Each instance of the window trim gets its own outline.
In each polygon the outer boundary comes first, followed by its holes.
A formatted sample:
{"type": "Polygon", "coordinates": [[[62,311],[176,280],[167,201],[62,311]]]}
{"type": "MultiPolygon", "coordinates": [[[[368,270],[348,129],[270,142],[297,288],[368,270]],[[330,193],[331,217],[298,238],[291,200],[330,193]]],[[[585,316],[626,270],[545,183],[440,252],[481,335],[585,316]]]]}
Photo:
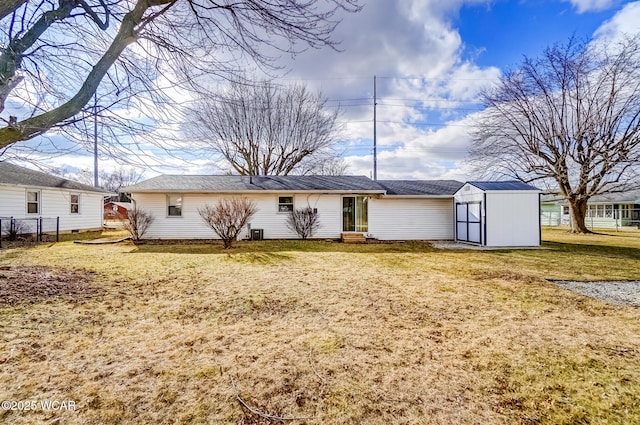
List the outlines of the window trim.
{"type": "Polygon", "coordinates": [[[79,215],[80,213],[80,202],[81,197],[79,193],[71,193],[69,198],[70,204],[70,214],[75,215],[79,215]],[[77,198],[77,202],[73,203],[73,197],[76,196],[77,198]],[[77,207],[75,213],[73,210],[73,206],[76,205],[77,207]]]}
{"type": "Polygon", "coordinates": [[[168,218],[179,218],[183,217],[184,195],[182,194],[167,194],[166,197],[166,210],[165,210],[167,219],[168,218]],[[175,197],[180,199],[180,213],[179,215],[175,214],[170,214],[170,209],[171,207],[176,208],[176,205],[171,205],[170,199],[171,197],[175,197]]]}
{"type": "Polygon", "coordinates": [[[281,214],[287,214],[291,212],[295,209],[295,197],[292,195],[282,196],[278,195],[277,202],[277,212],[281,214]],[[283,198],[290,198],[292,202],[281,202],[282,197],[283,198]],[[283,209],[284,206],[287,209],[283,209]]]}
{"type": "Polygon", "coordinates": [[[40,215],[41,213],[41,191],[39,190],[31,190],[27,189],[26,192],[25,196],[26,204],[25,202],[26,213],[29,215],[40,215]],[[37,207],[37,208],[36,212],[30,212],[29,209],[29,204],[34,204],[34,202],[37,207]],[[29,201],[29,194],[31,193],[35,193],[36,195],[36,200],[35,202],[29,201]]]}

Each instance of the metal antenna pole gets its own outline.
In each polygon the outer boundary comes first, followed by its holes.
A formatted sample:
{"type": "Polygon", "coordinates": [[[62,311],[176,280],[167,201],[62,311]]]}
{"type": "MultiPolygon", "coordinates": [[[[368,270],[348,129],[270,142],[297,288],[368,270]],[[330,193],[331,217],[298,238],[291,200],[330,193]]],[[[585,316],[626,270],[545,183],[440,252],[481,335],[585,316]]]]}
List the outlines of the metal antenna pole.
{"type": "Polygon", "coordinates": [[[97,93],[94,93],[94,134],[94,187],[99,187],[98,168],[98,133],[97,110],[97,93]]]}
{"type": "Polygon", "coordinates": [[[375,74],[373,80],[374,84],[373,99],[373,181],[377,180],[377,144],[376,113],[377,105],[376,82],[376,77],[375,74]]]}

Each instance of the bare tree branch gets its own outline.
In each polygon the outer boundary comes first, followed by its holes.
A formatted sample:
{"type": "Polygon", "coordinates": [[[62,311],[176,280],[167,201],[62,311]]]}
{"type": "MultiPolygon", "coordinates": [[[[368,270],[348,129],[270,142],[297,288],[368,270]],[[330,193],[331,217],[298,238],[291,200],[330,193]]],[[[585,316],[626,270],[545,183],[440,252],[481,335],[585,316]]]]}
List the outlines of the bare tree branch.
{"type": "Polygon", "coordinates": [[[529,182],[534,181],[552,182],[569,203],[572,214],[572,230],[579,232],[588,232],[584,220],[588,199],[598,194],[622,191],[640,186],[640,36],[634,36],[615,46],[584,45],[572,39],[567,45],[550,47],[539,59],[526,58],[519,68],[504,75],[497,87],[485,91],[482,95],[487,108],[477,119],[473,134],[472,157],[479,169],[529,182]]]}
{"type": "MultiPolygon", "coordinates": [[[[55,8],[53,2],[11,2],[13,8],[2,18],[7,30],[0,33],[0,98],[29,109],[28,115],[4,120],[11,123],[0,130],[0,151],[16,142],[28,140],[55,128],[68,128],[69,133],[80,129],[79,122],[91,115],[87,106],[99,86],[99,97],[114,105],[123,99],[142,114],[175,115],[180,106],[167,94],[167,88],[203,93],[208,91],[212,77],[237,81],[244,65],[250,61],[261,67],[277,69],[276,59],[281,53],[296,54],[308,47],[338,46],[330,37],[339,20],[338,11],[355,12],[361,9],[358,0],[289,0],[285,2],[267,2],[255,0],[140,0],[132,2],[121,0],[60,0],[55,8]],[[136,48],[126,48],[134,43],[136,48]]],[[[118,146],[121,138],[112,137],[110,147],[100,147],[105,152],[119,148],[128,150],[127,146],[118,146]]],[[[123,130],[145,135],[149,129],[130,128],[123,122],[123,130]]],[[[165,148],[156,138],[150,137],[146,141],[165,148]]]]}
{"type": "Polygon", "coordinates": [[[308,174],[312,172],[332,171],[336,173],[340,171],[339,160],[332,148],[339,142],[338,110],[329,111],[325,106],[326,100],[321,94],[310,93],[304,86],[298,85],[282,88],[268,82],[255,85],[246,82],[232,84],[226,92],[218,96],[200,99],[191,109],[186,131],[207,149],[224,158],[236,173],[243,175],[269,175],[308,174]]]}

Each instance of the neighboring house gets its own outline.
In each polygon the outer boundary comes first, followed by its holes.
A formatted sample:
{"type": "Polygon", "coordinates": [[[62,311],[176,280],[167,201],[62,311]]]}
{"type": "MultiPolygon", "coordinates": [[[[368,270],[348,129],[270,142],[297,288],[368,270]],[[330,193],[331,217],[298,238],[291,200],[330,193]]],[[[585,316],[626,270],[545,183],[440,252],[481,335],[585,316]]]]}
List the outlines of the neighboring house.
{"type": "Polygon", "coordinates": [[[22,167],[6,162],[0,162],[0,219],[5,220],[11,217],[19,219],[27,231],[34,232],[38,222],[43,222],[44,231],[55,231],[59,217],[59,231],[76,231],[102,228],[103,219],[103,198],[112,194],[100,189],[62,178],[22,167]]]}
{"type": "Polygon", "coordinates": [[[105,221],[123,221],[128,219],[128,211],[132,208],[132,204],[127,202],[119,202],[112,201],[104,203],[104,209],[103,216],[105,221]]]}
{"type": "MultiPolygon", "coordinates": [[[[543,226],[559,226],[563,224],[563,199],[560,195],[554,194],[543,194],[541,197],[540,221],[543,226]]],[[[567,216],[567,222],[565,224],[569,224],[567,216]]],[[[566,208],[568,212],[568,206],[566,208]]]]}
{"type": "MultiPolygon", "coordinates": [[[[585,225],[590,228],[609,228],[640,227],[640,191],[627,191],[627,192],[596,195],[589,199],[587,209],[585,220],[585,225]]],[[[541,221],[543,225],[557,226],[570,224],[570,209],[566,201],[559,195],[545,195],[542,202],[541,221]]]]}
{"type": "MultiPolygon", "coordinates": [[[[316,208],[322,225],[313,238],[339,238],[344,234],[358,233],[370,238],[382,240],[452,240],[456,238],[456,222],[454,196],[464,183],[448,180],[442,181],[372,180],[363,176],[192,176],[162,175],[122,189],[131,194],[134,205],[152,214],[155,219],[144,236],[153,239],[182,239],[217,238],[199,216],[198,209],[207,204],[215,204],[218,200],[235,196],[245,197],[255,202],[258,210],[240,237],[249,238],[251,229],[261,229],[264,239],[298,238],[296,233],[287,228],[286,221],[289,212],[296,208],[316,208]]],[[[526,223],[539,235],[538,192],[527,186],[535,201],[533,208],[534,223],[526,223]]],[[[530,244],[539,245],[539,237],[530,244]]],[[[508,195],[518,195],[515,190],[508,195]]],[[[519,224],[525,223],[519,216],[519,224]]]]}

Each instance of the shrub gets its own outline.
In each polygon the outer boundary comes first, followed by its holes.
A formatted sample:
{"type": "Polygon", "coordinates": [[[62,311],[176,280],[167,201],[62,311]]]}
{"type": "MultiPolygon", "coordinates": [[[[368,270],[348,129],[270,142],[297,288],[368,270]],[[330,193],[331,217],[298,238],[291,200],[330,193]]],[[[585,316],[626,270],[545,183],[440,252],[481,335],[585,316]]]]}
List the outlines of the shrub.
{"type": "Polygon", "coordinates": [[[129,210],[127,216],[129,220],[124,222],[124,227],[130,234],[132,239],[136,241],[141,240],[151,224],[153,223],[154,219],[152,214],[141,209],[135,208],[129,210]]]}
{"type": "Polygon", "coordinates": [[[215,206],[207,205],[198,209],[198,213],[208,226],[211,227],[223,242],[225,249],[230,249],[242,229],[247,223],[250,218],[256,213],[257,209],[255,203],[245,198],[232,198],[220,200],[215,206]]]}
{"type": "Polygon", "coordinates": [[[29,226],[24,222],[17,219],[12,218],[8,221],[3,221],[4,232],[7,236],[7,240],[12,241],[16,241],[20,235],[23,235],[29,233],[29,226]]]}
{"type": "Polygon", "coordinates": [[[287,227],[291,230],[295,231],[303,240],[313,236],[313,234],[321,227],[317,210],[308,207],[291,211],[287,219],[287,227]]]}

